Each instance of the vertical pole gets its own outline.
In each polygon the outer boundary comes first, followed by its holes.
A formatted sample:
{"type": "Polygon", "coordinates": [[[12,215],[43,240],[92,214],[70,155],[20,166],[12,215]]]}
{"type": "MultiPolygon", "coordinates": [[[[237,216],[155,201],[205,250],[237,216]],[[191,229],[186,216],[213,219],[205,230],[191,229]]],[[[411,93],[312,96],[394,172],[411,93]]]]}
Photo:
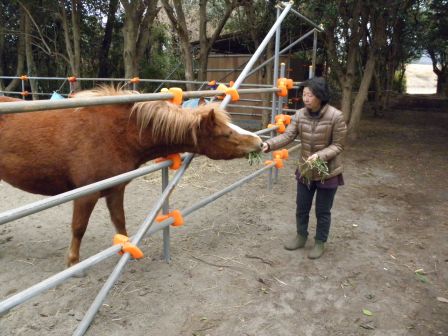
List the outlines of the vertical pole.
{"type": "Polygon", "coordinates": [[[24,100],[26,99],[24,94],[23,94],[25,91],[25,81],[22,77],[21,81],[22,91],[22,99],[24,100]]]}
{"type": "MultiPolygon", "coordinates": [[[[279,58],[280,44],[280,40],[281,26],[279,25],[276,30],[275,47],[274,61],[273,82],[273,86],[276,87],[278,78],[279,58]]],[[[277,97],[276,93],[272,93],[272,103],[271,120],[271,124],[275,124],[275,120],[277,101],[277,97]]],[[[268,175],[268,190],[270,191],[272,190],[273,176],[273,169],[271,168],[268,175]]],[[[280,15],[280,9],[277,5],[277,13],[276,11],[277,18],[277,22],[280,15]]],[[[274,131],[272,131],[270,135],[272,139],[274,136],[274,131]]],[[[270,156],[273,158],[273,155],[270,156]]]]}
{"type": "MultiPolygon", "coordinates": [[[[166,262],[169,263],[171,258],[170,257],[170,226],[167,226],[167,227],[163,229],[163,255],[166,262]]],[[[168,168],[166,167],[162,169],[162,192],[164,191],[168,184],[169,178],[168,168]]],[[[169,199],[167,198],[162,207],[162,213],[166,215],[169,211],[169,199]]]]}
{"type": "Polygon", "coordinates": [[[316,71],[316,62],[317,44],[317,31],[318,30],[314,29],[313,40],[313,46],[312,61],[312,65],[311,69],[310,78],[311,78],[315,77],[316,71]]]}

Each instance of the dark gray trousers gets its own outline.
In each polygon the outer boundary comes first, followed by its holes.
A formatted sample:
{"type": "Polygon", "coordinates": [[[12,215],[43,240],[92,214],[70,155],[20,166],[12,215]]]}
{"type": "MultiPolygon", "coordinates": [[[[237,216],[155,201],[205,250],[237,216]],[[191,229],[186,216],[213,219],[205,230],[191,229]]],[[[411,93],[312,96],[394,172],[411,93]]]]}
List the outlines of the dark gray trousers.
{"type": "Polygon", "coordinates": [[[297,187],[297,197],[296,201],[297,205],[296,210],[296,221],[298,234],[305,237],[308,237],[308,230],[309,216],[315,192],[317,194],[315,205],[317,223],[315,239],[326,242],[328,238],[331,222],[331,210],[336,192],[338,188],[330,189],[317,188],[315,183],[311,183],[309,187],[302,183],[298,182],[297,187]]]}

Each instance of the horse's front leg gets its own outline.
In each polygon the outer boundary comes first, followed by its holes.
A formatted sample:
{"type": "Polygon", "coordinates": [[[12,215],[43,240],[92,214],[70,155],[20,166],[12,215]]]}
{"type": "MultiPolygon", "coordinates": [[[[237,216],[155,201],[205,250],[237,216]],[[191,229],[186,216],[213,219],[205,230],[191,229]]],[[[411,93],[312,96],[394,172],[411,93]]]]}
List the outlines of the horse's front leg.
{"type": "Polygon", "coordinates": [[[69,267],[79,262],[80,257],[79,252],[82,239],[87,227],[90,216],[100,196],[100,193],[96,193],[74,200],[73,216],[72,221],[72,239],[68,255],[67,266],[69,267]]]}
{"type": "Polygon", "coordinates": [[[107,206],[109,210],[111,219],[116,229],[117,233],[127,236],[125,221],[125,216],[123,204],[124,202],[124,196],[125,184],[113,188],[111,193],[106,196],[106,200],[107,206]]]}

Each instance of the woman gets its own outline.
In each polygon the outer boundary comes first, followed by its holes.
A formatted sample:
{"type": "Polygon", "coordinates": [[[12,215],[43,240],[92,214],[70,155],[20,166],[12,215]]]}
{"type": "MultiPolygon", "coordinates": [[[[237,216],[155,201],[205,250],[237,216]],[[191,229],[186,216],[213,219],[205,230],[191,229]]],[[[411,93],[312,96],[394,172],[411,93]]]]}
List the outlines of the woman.
{"type": "Polygon", "coordinates": [[[343,169],[340,154],[343,150],[347,131],[342,112],[328,104],[330,96],[328,85],[323,78],[315,77],[303,83],[303,100],[305,107],[297,111],[291,123],[283,134],[275,137],[263,143],[263,151],[268,152],[283,147],[298,137],[301,142],[301,152],[299,158],[299,167],[306,162],[310,163],[319,158],[328,163],[329,175],[325,176],[325,180],[314,170],[310,180],[306,180],[301,176],[299,168],[296,172],[297,182],[297,204],[296,213],[297,235],[285,244],[285,249],[292,250],[303,248],[307,242],[308,232],[309,213],[312,205],[314,194],[316,193],[316,210],[317,224],[314,248],[307,254],[310,259],[320,258],[324,252],[324,245],[328,237],[331,221],[331,210],[337,187],[344,184],[342,174],[343,169]]]}

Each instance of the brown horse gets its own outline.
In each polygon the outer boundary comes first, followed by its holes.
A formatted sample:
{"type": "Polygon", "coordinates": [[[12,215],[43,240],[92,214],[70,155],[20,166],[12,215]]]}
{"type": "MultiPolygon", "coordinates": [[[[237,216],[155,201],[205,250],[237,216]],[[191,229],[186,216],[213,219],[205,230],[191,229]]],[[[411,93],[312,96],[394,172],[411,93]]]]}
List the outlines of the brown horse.
{"type": "MultiPolygon", "coordinates": [[[[15,114],[0,115],[0,179],[16,187],[28,192],[46,195],[54,195],[129,171],[154,158],[180,152],[191,152],[205,155],[213,159],[229,159],[241,157],[252,151],[260,151],[262,140],[257,136],[229,123],[229,117],[227,113],[216,106],[201,106],[195,109],[184,109],[165,101],[145,102],[15,114]]],[[[91,214],[99,198],[105,196],[111,219],[118,233],[127,235],[123,205],[125,183],[111,188],[85,196],[74,201],[72,224],[72,239],[68,254],[68,267],[79,262],[79,248],[91,214]]],[[[121,90],[110,87],[104,87],[94,90],[79,92],[75,97],[88,97],[130,94],[135,92],[121,90]]],[[[21,100],[0,96],[0,102],[20,101],[21,100]]]]}

